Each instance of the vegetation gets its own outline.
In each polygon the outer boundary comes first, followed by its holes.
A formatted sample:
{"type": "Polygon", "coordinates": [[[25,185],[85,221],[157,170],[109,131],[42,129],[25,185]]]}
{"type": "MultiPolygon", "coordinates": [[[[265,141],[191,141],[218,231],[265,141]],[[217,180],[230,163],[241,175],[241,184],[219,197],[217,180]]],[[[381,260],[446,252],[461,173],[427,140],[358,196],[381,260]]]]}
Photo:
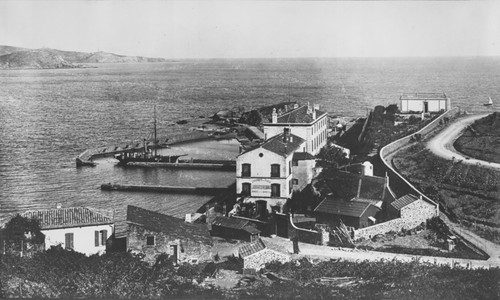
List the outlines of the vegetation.
{"type": "Polygon", "coordinates": [[[486,169],[479,166],[464,164],[459,161],[449,161],[435,156],[426,149],[424,143],[415,143],[414,145],[398,153],[393,162],[400,173],[411,181],[428,196],[441,203],[443,210],[452,217],[487,226],[476,232],[482,236],[495,242],[500,243],[500,207],[500,172],[490,169],[486,169]]]}
{"type": "MultiPolygon", "coordinates": [[[[213,274],[221,265],[213,263],[175,266],[167,256],[160,256],[154,265],[145,264],[139,256],[128,253],[115,253],[87,257],[82,254],[56,247],[31,257],[0,256],[0,297],[69,298],[144,298],[153,299],[168,298],[213,299],[300,299],[314,296],[315,299],[327,299],[338,298],[342,299],[381,298],[404,299],[496,299],[498,291],[499,269],[467,270],[462,268],[438,267],[417,262],[403,263],[395,261],[363,262],[329,261],[313,264],[305,259],[284,264],[272,263],[267,265],[267,270],[281,278],[273,282],[260,276],[249,285],[244,288],[229,290],[206,287],[197,283],[202,279],[213,274]],[[322,277],[349,277],[349,283],[341,285],[320,284],[317,279],[322,277]]],[[[235,264],[230,260],[225,267],[230,267],[235,264]]]]}
{"type": "Polygon", "coordinates": [[[469,156],[483,160],[500,163],[500,112],[496,112],[482,119],[476,121],[473,125],[469,127],[463,135],[456,141],[454,145],[457,150],[469,156]]]}

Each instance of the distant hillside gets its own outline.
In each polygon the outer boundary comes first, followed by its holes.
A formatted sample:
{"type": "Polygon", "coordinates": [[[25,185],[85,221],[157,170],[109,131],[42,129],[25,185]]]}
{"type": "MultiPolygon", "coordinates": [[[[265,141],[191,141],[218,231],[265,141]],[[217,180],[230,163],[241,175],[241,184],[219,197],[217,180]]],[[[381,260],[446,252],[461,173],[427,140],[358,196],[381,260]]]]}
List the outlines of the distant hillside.
{"type": "Polygon", "coordinates": [[[65,51],[54,49],[45,48],[39,49],[30,49],[8,46],[0,46],[0,69],[25,69],[72,68],[85,67],[79,64],[93,63],[134,63],[157,62],[164,62],[167,60],[160,58],[150,58],[138,56],[127,56],[104,52],[88,53],[83,52],[65,51]]]}

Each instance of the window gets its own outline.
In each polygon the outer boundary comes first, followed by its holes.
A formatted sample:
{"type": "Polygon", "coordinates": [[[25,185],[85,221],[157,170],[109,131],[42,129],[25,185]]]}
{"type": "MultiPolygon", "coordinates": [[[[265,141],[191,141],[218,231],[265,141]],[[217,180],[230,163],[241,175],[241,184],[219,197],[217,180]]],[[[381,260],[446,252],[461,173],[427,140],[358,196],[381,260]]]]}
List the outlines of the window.
{"type": "Polygon", "coordinates": [[[154,246],[155,244],[155,236],[149,235],[151,236],[147,236],[146,239],[146,245],[149,246],[154,246]]]}
{"type": "Polygon", "coordinates": [[[291,175],[292,171],[292,161],[289,161],[289,175],[291,175]]]}
{"type": "Polygon", "coordinates": [[[271,177],[280,177],[280,165],[278,164],[272,164],[271,167],[271,177]]]}
{"type": "Polygon", "coordinates": [[[251,177],[251,165],[249,164],[242,164],[242,172],[241,176],[244,177],[251,177]]]}
{"type": "Polygon", "coordinates": [[[293,188],[293,180],[292,178],[289,182],[289,196],[292,192],[293,188]]]}
{"type": "Polygon", "coordinates": [[[72,233],[66,233],[65,236],[65,249],[74,249],[74,234],[72,233]]]}
{"type": "Polygon", "coordinates": [[[298,185],[298,179],[292,179],[292,185],[298,185]]]}
{"type": "Polygon", "coordinates": [[[245,196],[250,196],[251,194],[251,183],[242,183],[242,189],[241,194],[245,196]]]}
{"type": "Polygon", "coordinates": [[[271,197],[280,197],[280,184],[271,184],[271,197]]]}
{"type": "Polygon", "coordinates": [[[106,245],[107,237],[107,230],[102,230],[100,231],[95,231],[95,246],[104,246],[106,245]]]}

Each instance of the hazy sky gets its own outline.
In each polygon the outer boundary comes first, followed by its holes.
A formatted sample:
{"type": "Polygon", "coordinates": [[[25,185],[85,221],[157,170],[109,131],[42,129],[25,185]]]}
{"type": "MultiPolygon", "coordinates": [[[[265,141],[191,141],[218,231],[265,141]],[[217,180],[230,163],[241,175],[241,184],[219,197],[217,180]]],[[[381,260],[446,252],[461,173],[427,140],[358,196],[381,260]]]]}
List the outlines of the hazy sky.
{"type": "Polygon", "coordinates": [[[0,44],[34,48],[46,47],[59,49],[94,52],[99,50],[121,54],[171,58],[254,57],[335,57],[412,56],[500,56],[500,1],[307,1],[144,1],[20,1],[0,0],[0,44]]]}

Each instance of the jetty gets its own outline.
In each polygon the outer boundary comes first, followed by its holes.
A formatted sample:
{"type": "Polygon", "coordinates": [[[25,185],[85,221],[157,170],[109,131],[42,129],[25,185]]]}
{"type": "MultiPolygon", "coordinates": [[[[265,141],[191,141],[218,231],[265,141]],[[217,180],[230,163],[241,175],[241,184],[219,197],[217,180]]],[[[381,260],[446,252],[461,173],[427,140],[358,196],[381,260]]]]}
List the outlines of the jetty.
{"type": "Polygon", "coordinates": [[[135,185],[117,184],[107,183],[101,185],[101,190],[108,191],[117,191],[140,192],[152,192],[175,193],[187,194],[204,195],[211,195],[213,196],[218,195],[228,190],[228,187],[200,187],[178,186],[169,186],[147,185],[135,185]]]}

